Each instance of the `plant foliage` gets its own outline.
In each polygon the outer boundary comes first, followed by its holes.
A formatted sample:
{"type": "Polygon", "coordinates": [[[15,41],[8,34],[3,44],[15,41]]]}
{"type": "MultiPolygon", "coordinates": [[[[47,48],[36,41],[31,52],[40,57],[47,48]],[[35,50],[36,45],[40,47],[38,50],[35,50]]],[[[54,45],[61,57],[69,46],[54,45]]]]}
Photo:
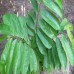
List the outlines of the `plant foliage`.
{"type": "MultiPolygon", "coordinates": [[[[1,56],[0,63],[0,70],[1,74],[39,74],[40,71],[45,70],[49,73],[48,74],[55,69],[59,69],[64,68],[65,70],[69,61],[71,65],[74,66],[74,51],[71,46],[68,38],[67,35],[65,35],[63,34],[66,29],[70,38],[71,42],[74,41],[74,38],[72,41],[73,36],[71,34],[70,36],[70,31],[68,25],[69,24],[71,24],[67,21],[68,20],[64,18],[63,13],[63,4],[62,0],[31,0],[31,1],[33,8],[32,10],[28,12],[26,16],[16,16],[16,14],[5,14],[3,17],[3,23],[1,23],[0,28],[0,34],[2,34],[5,36],[1,38],[0,41],[4,41],[2,40],[7,39],[7,43],[6,43],[5,47],[1,56]]],[[[74,42],[72,45],[74,46],[74,42]]]]}

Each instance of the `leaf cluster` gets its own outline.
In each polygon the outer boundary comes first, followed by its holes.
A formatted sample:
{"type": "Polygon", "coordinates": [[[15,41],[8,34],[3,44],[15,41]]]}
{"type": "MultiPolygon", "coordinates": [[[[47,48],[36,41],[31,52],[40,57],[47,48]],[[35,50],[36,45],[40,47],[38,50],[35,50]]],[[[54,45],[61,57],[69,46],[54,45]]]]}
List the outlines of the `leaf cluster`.
{"type": "Polygon", "coordinates": [[[69,61],[71,65],[74,66],[74,51],[71,46],[69,41],[66,35],[62,34],[67,30],[67,26],[65,25],[69,24],[69,23],[65,17],[64,19],[63,12],[63,5],[62,0],[31,0],[32,5],[33,9],[29,12],[28,12],[26,16],[18,16],[15,14],[5,14],[3,17],[3,22],[0,26],[0,34],[2,34],[5,36],[1,38],[0,41],[4,41],[2,40],[7,39],[7,42],[5,47],[1,56],[0,63],[0,68],[1,74],[38,74],[41,72],[39,71],[45,70],[49,73],[48,74],[55,69],[59,69],[64,68],[65,70],[69,61]]]}

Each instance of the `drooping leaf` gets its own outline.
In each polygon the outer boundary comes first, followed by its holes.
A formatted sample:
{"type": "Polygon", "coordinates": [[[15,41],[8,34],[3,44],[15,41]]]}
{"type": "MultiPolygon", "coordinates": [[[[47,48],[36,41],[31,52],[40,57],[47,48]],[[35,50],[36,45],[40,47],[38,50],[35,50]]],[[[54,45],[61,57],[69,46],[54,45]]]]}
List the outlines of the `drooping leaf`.
{"type": "Polygon", "coordinates": [[[62,68],[64,68],[64,70],[67,66],[67,58],[65,52],[59,39],[60,38],[56,38],[56,43],[57,51],[60,61],[62,68]]]}
{"type": "Polygon", "coordinates": [[[44,61],[43,65],[44,69],[45,70],[49,72],[53,71],[54,67],[54,62],[52,56],[52,50],[48,50],[47,56],[46,54],[44,57],[44,61]]]}
{"type": "Polygon", "coordinates": [[[11,74],[12,72],[12,65],[13,55],[15,48],[17,40],[14,40],[12,43],[11,47],[10,48],[9,53],[6,64],[6,74],[11,74]]]}
{"type": "Polygon", "coordinates": [[[37,59],[39,62],[43,62],[44,57],[45,56],[41,54],[38,48],[37,48],[33,51],[36,53],[37,59]]]}
{"type": "Polygon", "coordinates": [[[71,65],[74,65],[74,51],[73,51],[69,42],[65,36],[63,35],[62,34],[61,42],[65,52],[67,57],[68,61],[70,61],[71,65]]]}
{"type": "Polygon", "coordinates": [[[37,57],[33,49],[32,48],[28,48],[30,49],[30,70],[31,72],[35,72],[35,73],[39,71],[39,63],[37,59],[37,57]]]}
{"type": "Polygon", "coordinates": [[[62,16],[62,11],[60,9],[57,5],[58,4],[56,4],[51,0],[43,0],[43,1],[45,5],[46,6],[55,13],[62,18],[63,14],[62,16]]]}
{"type": "Polygon", "coordinates": [[[38,36],[41,41],[46,48],[50,49],[52,46],[52,40],[43,33],[41,29],[37,31],[38,36]]]}
{"type": "Polygon", "coordinates": [[[17,42],[16,45],[14,52],[12,64],[13,64],[13,74],[19,74],[21,70],[20,68],[21,64],[22,51],[22,49],[23,45],[21,41],[19,42],[17,42]]]}
{"type": "Polygon", "coordinates": [[[30,62],[30,51],[27,44],[25,42],[22,48],[23,51],[22,55],[21,59],[22,57],[21,68],[21,73],[23,74],[27,74],[30,62]]]}
{"type": "Polygon", "coordinates": [[[38,47],[41,54],[46,55],[46,49],[38,37],[36,37],[36,42],[38,47]]]}
{"type": "Polygon", "coordinates": [[[1,60],[6,62],[7,59],[10,51],[10,49],[12,45],[12,38],[10,39],[8,39],[4,49],[1,56],[1,60]]]}
{"type": "Polygon", "coordinates": [[[48,25],[50,24],[46,23],[42,18],[40,21],[39,19],[39,25],[40,27],[47,36],[53,39],[55,36],[56,38],[57,33],[56,29],[55,31],[51,26],[48,25]]]}
{"type": "Polygon", "coordinates": [[[28,15],[27,18],[27,24],[31,29],[35,30],[35,24],[32,18],[28,15]]]}
{"type": "Polygon", "coordinates": [[[60,27],[59,22],[56,18],[52,13],[47,11],[48,10],[42,10],[41,13],[42,18],[52,27],[56,30],[60,30],[60,27]]]}
{"type": "Polygon", "coordinates": [[[56,69],[60,69],[61,66],[58,54],[57,49],[55,44],[56,44],[54,41],[52,48],[52,54],[55,66],[56,69]]]}
{"type": "Polygon", "coordinates": [[[35,35],[35,33],[33,29],[32,29],[28,26],[27,25],[28,35],[33,36],[35,35]]]}

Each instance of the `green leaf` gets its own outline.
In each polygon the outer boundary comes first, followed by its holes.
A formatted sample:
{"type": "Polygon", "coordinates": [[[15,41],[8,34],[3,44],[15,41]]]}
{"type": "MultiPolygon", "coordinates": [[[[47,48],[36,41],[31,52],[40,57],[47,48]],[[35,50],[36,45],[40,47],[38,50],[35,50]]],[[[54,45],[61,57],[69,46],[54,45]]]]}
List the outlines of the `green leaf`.
{"type": "Polygon", "coordinates": [[[38,12],[39,9],[38,6],[37,0],[31,0],[32,6],[35,11],[38,12]]]}
{"type": "Polygon", "coordinates": [[[37,59],[39,62],[43,62],[44,57],[45,56],[41,54],[38,48],[35,48],[34,52],[36,53],[37,59]]]}
{"type": "Polygon", "coordinates": [[[6,62],[8,57],[9,53],[12,43],[12,38],[8,39],[4,49],[1,56],[1,60],[6,62]]]}
{"type": "Polygon", "coordinates": [[[30,36],[34,36],[35,34],[34,30],[27,26],[28,33],[30,36]]]}
{"type": "Polygon", "coordinates": [[[9,54],[7,59],[6,66],[6,74],[11,74],[12,72],[12,65],[13,55],[15,48],[17,40],[15,40],[12,42],[12,46],[10,48],[9,54]]]}
{"type": "Polygon", "coordinates": [[[7,39],[7,35],[2,35],[0,38],[0,43],[7,39]]]}
{"type": "Polygon", "coordinates": [[[22,33],[23,38],[26,42],[27,43],[29,44],[29,40],[27,27],[26,23],[27,21],[25,17],[18,17],[21,27],[21,32],[22,30],[21,35],[22,33]]]}
{"type": "Polygon", "coordinates": [[[56,38],[57,33],[56,29],[55,31],[51,26],[48,25],[50,24],[46,23],[42,18],[40,21],[39,19],[39,25],[43,32],[49,37],[53,39],[55,36],[56,38]]]}
{"type": "Polygon", "coordinates": [[[55,65],[56,70],[57,69],[60,69],[61,66],[58,54],[57,49],[55,44],[57,43],[53,43],[52,50],[52,54],[55,65]]]}
{"type": "Polygon", "coordinates": [[[62,68],[66,69],[67,65],[67,58],[65,52],[59,39],[60,38],[56,38],[56,45],[58,54],[62,68]]]}
{"type": "Polygon", "coordinates": [[[31,45],[30,45],[32,49],[37,49],[36,38],[34,35],[32,38],[31,36],[31,45]]]}
{"type": "Polygon", "coordinates": [[[31,29],[35,30],[35,24],[32,18],[28,15],[27,18],[27,24],[31,29]]]}
{"type": "Polygon", "coordinates": [[[60,26],[61,24],[61,30],[63,31],[68,24],[68,20],[65,18],[64,18],[61,23],[60,26]]]}
{"type": "Polygon", "coordinates": [[[19,38],[21,33],[20,24],[18,18],[15,14],[6,14],[3,16],[3,20],[4,24],[8,25],[12,31],[13,36],[19,36],[19,38]]]}
{"type": "Polygon", "coordinates": [[[36,1],[40,4],[42,1],[43,0],[38,0],[36,1]]]}
{"type": "Polygon", "coordinates": [[[43,33],[41,29],[39,30],[37,30],[37,34],[39,38],[45,47],[49,49],[52,47],[52,40],[43,33]]]}
{"type": "Polygon", "coordinates": [[[61,42],[65,52],[67,57],[68,61],[70,61],[71,65],[74,66],[74,52],[71,47],[69,42],[65,36],[63,35],[62,34],[61,42]]]}
{"type": "Polygon", "coordinates": [[[25,17],[21,16],[18,17],[18,18],[20,25],[20,31],[21,29],[20,37],[23,38],[27,38],[24,40],[28,40],[27,37],[28,39],[27,34],[27,29],[26,22],[27,22],[25,17]],[[24,26],[25,26],[25,27],[24,28],[24,26]],[[26,32],[26,33],[25,34],[25,32],[26,32]]]}
{"type": "Polygon", "coordinates": [[[50,71],[53,71],[54,69],[54,62],[52,56],[52,50],[48,50],[48,60],[50,67],[50,71]]]}
{"type": "Polygon", "coordinates": [[[46,10],[42,10],[41,13],[42,18],[52,27],[56,30],[60,30],[60,27],[59,22],[55,16],[50,12],[49,12],[46,10]]]}
{"type": "Polygon", "coordinates": [[[45,5],[46,6],[55,13],[62,18],[62,16],[63,16],[61,11],[59,7],[56,5],[58,4],[56,4],[51,0],[43,0],[43,1],[45,5]]]}
{"type": "Polygon", "coordinates": [[[22,50],[21,50],[23,46],[22,42],[20,41],[21,42],[17,42],[16,45],[14,52],[13,59],[12,64],[13,62],[13,74],[19,74],[20,72],[21,60],[22,54],[22,50]]]}
{"type": "Polygon", "coordinates": [[[57,3],[61,10],[63,9],[63,1],[61,0],[55,0],[56,4],[57,3]]]}
{"type": "Polygon", "coordinates": [[[21,68],[21,73],[23,74],[27,74],[30,62],[30,53],[31,53],[29,49],[27,44],[25,42],[22,48],[23,52],[22,55],[21,59],[22,57],[21,68]]]}
{"type": "Polygon", "coordinates": [[[44,63],[43,64],[44,70],[47,70],[49,72],[53,71],[54,67],[54,62],[52,56],[52,50],[48,50],[47,56],[46,54],[44,57],[44,63]]]}
{"type": "Polygon", "coordinates": [[[33,72],[38,72],[39,70],[39,63],[37,59],[37,57],[33,49],[29,47],[30,53],[30,71],[33,72]]]}
{"type": "Polygon", "coordinates": [[[12,32],[9,26],[5,24],[0,24],[0,34],[11,35],[12,35],[12,32]]]}
{"type": "Polygon", "coordinates": [[[28,14],[33,20],[34,22],[36,19],[36,15],[35,10],[34,12],[33,10],[28,13],[28,14]]]}
{"type": "MultiPolygon", "coordinates": [[[[0,61],[0,71],[1,73],[4,69],[4,72],[5,72],[4,68],[5,70],[5,65],[4,61],[0,61]]],[[[4,74],[4,73],[3,73],[3,74],[4,74]]]]}
{"type": "Polygon", "coordinates": [[[46,49],[38,37],[37,35],[36,40],[36,42],[38,47],[41,54],[46,55],[46,49]]]}

